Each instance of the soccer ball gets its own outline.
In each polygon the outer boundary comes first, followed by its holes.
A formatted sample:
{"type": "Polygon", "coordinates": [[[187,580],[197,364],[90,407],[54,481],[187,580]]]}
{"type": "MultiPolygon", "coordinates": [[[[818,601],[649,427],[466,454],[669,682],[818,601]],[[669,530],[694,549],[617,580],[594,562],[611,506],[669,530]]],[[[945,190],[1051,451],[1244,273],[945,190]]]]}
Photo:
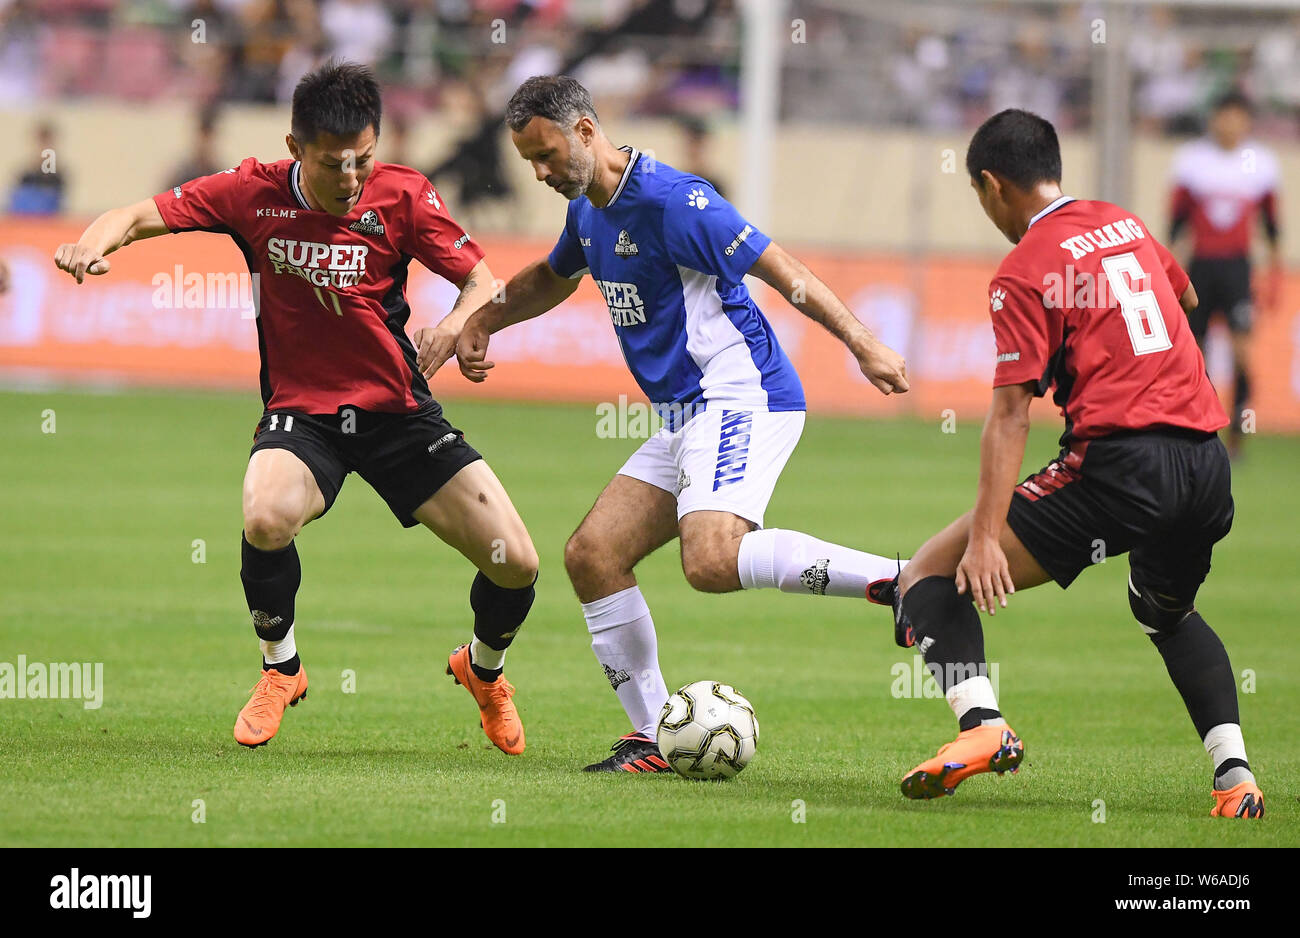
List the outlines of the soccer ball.
{"type": "Polygon", "coordinates": [[[729,685],[713,681],[698,681],[686,685],[670,696],[661,711],[657,732],[657,742],[661,755],[678,774],[691,779],[716,780],[731,778],[742,770],[754,755],[759,738],[759,725],[750,702],[729,685]]]}

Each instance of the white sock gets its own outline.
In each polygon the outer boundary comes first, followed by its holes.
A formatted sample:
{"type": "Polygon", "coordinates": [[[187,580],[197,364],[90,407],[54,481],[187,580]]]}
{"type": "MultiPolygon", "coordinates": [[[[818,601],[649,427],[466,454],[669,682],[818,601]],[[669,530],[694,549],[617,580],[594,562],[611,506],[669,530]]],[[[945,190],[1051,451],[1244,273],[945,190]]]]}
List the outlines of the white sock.
{"type": "Polygon", "coordinates": [[[796,531],[780,529],[750,531],[741,538],[738,558],[739,578],[744,589],[777,588],[784,592],[865,598],[868,585],[877,580],[894,578],[899,570],[899,561],[826,542],[796,531]]]}
{"type": "Polygon", "coordinates": [[[657,660],[657,640],[649,609],[638,587],[634,586],[581,606],[592,638],[592,648],[636,732],[655,738],[659,716],[668,694],[657,660]]]}
{"type": "Polygon", "coordinates": [[[273,665],[287,661],[297,654],[296,646],[294,638],[294,625],[291,625],[284,638],[278,641],[259,640],[263,658],[268,665],[273,665]]]}
{"type": "MultiPolygon", "coordinates": [[[[986,676],[976,676],[954,685],[947,690],[945,695],[950,707],[959,721],[971,710],[978,708],[998,711],[998,706],[991,682],[986,676]]],[[[981,725],[1006,725],[1006,721],[999,717],[983,721],[981,725]]]]}
{"type": "MultiPolygon", "coordinates": [[[[1240,724],[1218,724],[1209,730],[1204,738],[1204,745],[1216,769],[1228,759],[1237,759],[1248,762],[1240,724]]],[[[1250,770],[1244,767],[1236,767],[1225,772],[1222,777],[1216,776],[1215,785],[1216,790],[1227,790],[1244,781],[1255,782],[1255,778],[1250,770]]]]}
{"type": "Polygon", "coordinates": [[[493,670],[503,669],[507,649],[496,650],[483,643],[476,637],[472,637],[470,644],[470,656],[472,664],[484,669],[493,670]]]}

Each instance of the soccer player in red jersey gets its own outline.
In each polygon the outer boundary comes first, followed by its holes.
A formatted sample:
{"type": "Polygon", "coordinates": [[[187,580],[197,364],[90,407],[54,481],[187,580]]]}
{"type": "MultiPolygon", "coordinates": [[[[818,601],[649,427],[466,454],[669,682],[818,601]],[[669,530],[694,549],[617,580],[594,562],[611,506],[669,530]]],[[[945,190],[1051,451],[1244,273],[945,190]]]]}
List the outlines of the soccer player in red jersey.
{"type": "Polygon", "coordinates": [[[1249,99],[1235,90],[1220,97],[1213,106],[1207,137],[1183,145],[1175,159],[1169,244],[1174,245],[1182,231],[1190,229],[1192,248],[1188,273],[1200,303],[1188,314],[1192,331],[1202,350],[1211,317],[1223,315],[1231,334],[1234,369],[1233,419],[1229,429],[1228,448],[1234,458],[1240,449],[1251,384],[1249,360],[1253,310],[1250,257],[1253,227],[1261,221],[1269,246],[1270,265],[1261,292],[1265,309],[1276,304],[1281,278],[1281,259],[1277,213],[1278,162],[1270,151],[1249,139],[1252,114],[1249,99]]]}
{"type": "Polygon", "coordinates": [[[295,538],[306,524],[329,511],[347,474],[357,471],[383,498],[404,528],[423,524],[479,568],[469,593],[474,617],[473,639],[452,652],[446,671],[475,696],[484,730],[496,746],[511,755],[524,751],[524,732],[502,669],[506,650],[533,603],[538,558],[528,533],[501,484],[482,457],[445,418],[422,373],[426,362],[450,357],[466,317],[491,297],[492,277],[481,251],[448,213],[435,189],[420,172],[374,159],[382,108],[379,86],[370,70],[356,65],[331,63],[304,77],[295,90],[287,146],[293,158],[267,164],[247,158],[240,165],[98,217],[75,244],[60,245],[54,261],[78,280],[110,271],[107,255],[135,240],[189,230],[221,231],[235,240],[260,286],[257,324],[264,412],[258,424],[244,482],[241,580],[262,651],[262,675],[234,727],[235,740],[251,748],[268,742],[278,731],[285,709],[307,695],[307,677],[294,644],[294,604],[301,577],[295,538]],[[438,325],[407,336],[406,279],[412,258],[460,287],[454,308],[438,325]]]}
{"type": "Polygon", "coordinates": [[[1210,567],[1212,546],[1228,533],[1233,517],[1229,461],[1216,432],[1227,423],[1184,314],[1197,304],[1187,276],[1141,220],[1119,206],[1063,196],[1058,138],[1050,122],[1022,110],[1005,110],[983,123],[970,143],[965,161],[985,214],[1015,246],[990,282],[990,309],[997,349],[993,399],[981,437],[981,469],[975,507],[925,543],[899,577],[894,604],[898,644],[918,646],[959,721],[960,734],[934,757],[909,771],[900,785],[906,797],[925,799],[951,794],[957,784],[976,773],[1015,771],[1025,746],[1002,717],[987,672],[979,610],[993,614],[1012,592],[1054,580],[1065,589],[1090,564],[1128,552],[1130,570],[1128,596],[1133,614],[1159,651],[1214,765],[1214,816],[1262,817],[1264,800],[1246,760],[1233,673],[1223,644],[1194,608],[1195,596],[1210,567]],[[1016,486],[1026,441],[1030,401],[1053,387],[1066,424],[1060,456],[1016,486]]]}

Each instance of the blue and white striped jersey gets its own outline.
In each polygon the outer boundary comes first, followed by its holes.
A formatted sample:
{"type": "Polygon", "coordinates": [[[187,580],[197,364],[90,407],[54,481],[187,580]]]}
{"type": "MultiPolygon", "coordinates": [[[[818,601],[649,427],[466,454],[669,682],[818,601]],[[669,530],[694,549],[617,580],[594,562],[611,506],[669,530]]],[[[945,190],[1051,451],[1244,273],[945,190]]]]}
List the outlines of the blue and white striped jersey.
{"type": "Polygon", "coordinates": [[[585,195],[569,203],[565,227],[547,261],[559,275],[572,278],[589,272],[604,295],[626,362],[640,387],[674,430],[682,415],[710,406],[773,411],[801,411],[807,408],[799,378],[768,323],[743,284],[743,277],[770,242],[705,181],[648,158],[629,146],[629,164],[607,206],[596,209],[585,195]]]}

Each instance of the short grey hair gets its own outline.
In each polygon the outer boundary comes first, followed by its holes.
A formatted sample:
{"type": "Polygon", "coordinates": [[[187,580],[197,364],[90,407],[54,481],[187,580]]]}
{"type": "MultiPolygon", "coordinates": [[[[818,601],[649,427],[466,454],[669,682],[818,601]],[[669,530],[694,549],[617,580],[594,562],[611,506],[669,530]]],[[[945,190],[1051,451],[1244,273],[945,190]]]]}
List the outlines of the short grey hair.
{"type": "Polygon", "coordinates": [[[567,133],[582,116],[590,116],[594,122],[599,123],[590,94],[584,86],[570,76],[533,76],[526,80],[514,93],[506,107],[506,122],[512,131],[521,132],[534,117],[543,117],[557,124],[567,133]]]}

